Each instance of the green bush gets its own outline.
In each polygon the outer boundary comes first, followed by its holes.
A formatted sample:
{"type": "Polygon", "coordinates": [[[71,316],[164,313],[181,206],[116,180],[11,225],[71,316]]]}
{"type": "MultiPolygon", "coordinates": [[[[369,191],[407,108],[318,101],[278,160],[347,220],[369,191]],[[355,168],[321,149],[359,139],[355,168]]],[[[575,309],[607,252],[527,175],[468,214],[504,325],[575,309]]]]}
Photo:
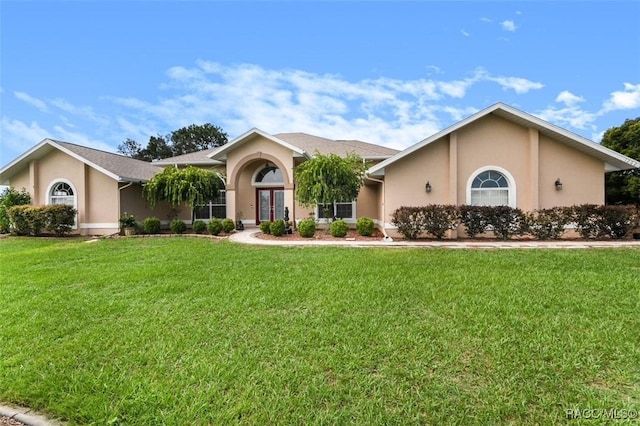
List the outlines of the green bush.
{"type": "Polygon", "coordinates": [[[44,229],[59,236],[66,234],[73,228],[77,212],[72,206],[64,205],[37,206],[23,205],[19,205],[8,208],[8,214],[12,233],[19,235],[29,235],[36,236],[41,234],[44,229]]]}
{"type": "Polygon", "coordinates": [[[270,224],[270,233],[275,236],[278,237],[284,235],[286,228],[286,227],[285,223],[283,219],[279,219],[270,224]]]}
{"type": "Polygon", "coordinates": [[[9,208],[19,205],[27,205],[31,204],[31,196],[24,188],[20,191],[18,191],[12,187],[5,189],[0,195],[0,233],[6,233],[10,232],[10,221],[8,211],[9,208]]]}
{"type": "Polygon", "coordinates": [[[488,214],[489,207],[481,206],[462,205],[458,207],[459,215],[461,222],[465,227],[465,233],[470,238],[474,238],[478,235],[484,233],[489,225],[488,214]]]}
{"type": "Polygon", "coordinates": [[[339,219],[332,222],[330,228],[330,232],[333,237],[343,238],[347,235],[349,228],[348,224],[343,220],[339,219]]]}
{"type": "Polygon", "coordinates": [[[271,227],[272,223],[269,221],[262,221],[259,226],[260,229],[263,234],[270,234],[271,232],[271,227]]]}
{"type": "Polygon", "coordinates": [[[144,219],[142,224],[143,230],[144,233],[149,234],[159,234],[161,230],[161,220],[155,217],[149,217],[144,219]]]}
{"type": "Polygon", "coordinates": [[[361,217],[357,219],[356,226],[356,230],[359,235],[366,236],[372,236],[375,224],[371,218],[367,217],[361,217]]]}
{"type": "Polygon", "coordinates": [[[392,215],[392,222],[397,228],[399,233],[408,239],[417,239],[423,231],[423,215],[420,207],[406,207],[402,206],[395,210],[392,215]]]}
{"type": "Polygon", "coordinates": [[[226,233],[228,233],[232,232],[235,228],[235,222],[230,218],[225,218],[222,222],[223,231],[226,233]]]}
{"type": "Polygon", "coordinates": [[[606,236],[615,239],[623,238],[636,226],[637,218],[637,210],[635,206],[629,205],[610,205],[606,206],[601,206],[598,236],[606,236]]]}
{"type": "Polygon", "coordinates": [[[72,230],[76,220],[77,210],[73,206],[65,205],[49,205],[44,208],[46,230],[58,236],[62,236],[68,233],[72,230]]]}
{"type": "Polygon", "coordinates": [[[575,205],[567,209],[571,217],[571,221],[575,224],[577,232],[579,233],[581,237],[585,239],[596,238],[599,236],[599,226],[600,216],[599,212],[600,206],[592,204],[584,204],[580,205],[575,205]]]}
{"type": "Polygon", "coordinates": [[[312,219],[304,219],[299,222],[298,227],[298,231],[301,237],[307,238],[311,238],[315,235],[316,229],[316,222],[312,219]]]}
{"type": "Polygon", "coordinates": [[[422,208],[422,213],[421,217],[423,218],[422,229],[433,236],[438,239],[442,239],[448,230],[456,229],[459,224],[459,214],[456,206],[450,205],[439,205],[431,204],[422,208]]]}
{"type": "Polygon", "coordinates": [[[493,206],[487,208],[488,214],[488,224],[492,227],[495,237],[501,239],[506,240],[511,238],[516,235],[521,235],[527,232],[527,224],[525,215],[520,209],[507,206],[493,206]]]}
{"type": "Polygon", "coordinates": [[[213,235],[219,235],[222,230],[222,223],[220,219],[214,218],[209,221],[208,228],[210,234],[213,235]]]}
{"type": "Polygon", "coordinates": [[[556,208],[543,209],[528,213],[526,216],[528,232],[533,236],[539,240],[556,239],[561,238],[565,230],[565,226],[570,222],[570,215],[568,215],[566,209],[561,207],[554,207],[556,208]]]}
{"type": "Polygon", "coordinates": [[[175,219],[170,222],[170,230],[174,233],[179,234],[183,234],[186,230],[186,226],[185,222],[179,219],[175,219]]]}
{"type": "Polygon", "coordinates": [[[207,226],[205,222],[201,220],[195,220],[192,224],[192,228],[193,232],[197,234],[201,234],[206,230],[207,226]]]}

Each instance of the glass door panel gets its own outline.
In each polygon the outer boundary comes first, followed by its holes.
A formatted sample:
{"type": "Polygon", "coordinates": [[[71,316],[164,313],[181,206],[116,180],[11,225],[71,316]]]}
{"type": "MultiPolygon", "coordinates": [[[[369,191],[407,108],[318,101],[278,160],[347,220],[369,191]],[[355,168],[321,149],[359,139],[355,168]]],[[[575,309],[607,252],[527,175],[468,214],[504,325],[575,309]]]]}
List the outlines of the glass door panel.
{"type": "Polygon", "coordinates": [[[259,222],[266,221],[271,221],[271,190],[258,190],[259,194],[258,196],[259,208],[258,206],[259,212],[259,222]]]}
{"type": "Polygon", "coordinates": [[[274,220],[284,219],[284,209],[285,205],[284,198],[284,190],[274,190],[274,201],[275,199],[274,208],[274,220]]]}

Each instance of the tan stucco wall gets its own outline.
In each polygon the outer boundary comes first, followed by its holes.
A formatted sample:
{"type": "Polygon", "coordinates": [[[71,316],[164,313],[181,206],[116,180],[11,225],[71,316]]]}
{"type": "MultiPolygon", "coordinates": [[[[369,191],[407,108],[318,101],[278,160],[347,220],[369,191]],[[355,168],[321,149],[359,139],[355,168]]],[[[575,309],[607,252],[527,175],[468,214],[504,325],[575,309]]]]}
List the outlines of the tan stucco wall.
{"type": "Polygon", "coordinates": [[[556,206],[568,206],[582,204],[605,204],[604,181],[604,173],[605,167],[602,161],[562,144],[557,143],[543,136],[540,140],[540,177],[539,182],[540,208],[548,208],[556,206]],[[563,189],[558,192],[555,188],[554,182],[559,178],[563,185],[563,189]]]}
{"type": "Polygon", "coordinates": [[[604,204],[604,163],[594,158],[541,134],[537,130],[524,127],[490,114],[397,161],[386,168],[384,180],[385,223],[389,224],[394,210],[402,206],[414,206],[432,204],[468,204],[467,193],[469,179],[480,169],[490,166],[505,170],[512,176],[516,187],[515,206],[527,211],[543,208],[587,203],[604,204]],[[564,185],[561,191],[556,191],[554,183],[559,177],[564,185]],[[432,191],[427,194],[424,187],[427,180],[431,183],[432,191]]]}

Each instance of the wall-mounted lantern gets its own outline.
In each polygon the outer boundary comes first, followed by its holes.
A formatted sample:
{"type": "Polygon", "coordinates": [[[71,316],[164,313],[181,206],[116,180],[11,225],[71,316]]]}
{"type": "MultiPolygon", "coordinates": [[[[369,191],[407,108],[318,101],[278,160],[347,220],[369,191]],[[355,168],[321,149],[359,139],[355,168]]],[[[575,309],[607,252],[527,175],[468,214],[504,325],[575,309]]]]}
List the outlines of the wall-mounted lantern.
{"type": "Polygon", "coordinates": [[[557,191],[562,190],[563,186],[563,185],[560,179],[558,177],[555,182],[555,187],[557,191]]]}
{"type": "Polygon", "coordinates": [[[432,189],[432,187],[429,181],[427,181],[427,183],[425,185],[425,191],[428,193],[430,193],[432,189]]]}

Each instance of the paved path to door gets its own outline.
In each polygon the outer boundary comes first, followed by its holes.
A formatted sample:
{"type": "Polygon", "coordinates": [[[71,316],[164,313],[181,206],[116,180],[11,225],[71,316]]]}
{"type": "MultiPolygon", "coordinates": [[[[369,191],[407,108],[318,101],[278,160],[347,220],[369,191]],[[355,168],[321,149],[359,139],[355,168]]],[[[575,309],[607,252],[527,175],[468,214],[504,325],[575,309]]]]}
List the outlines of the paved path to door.
{"type": "Polygon", "coordinates": [[[485,241],[481,240],[475,241],[444,241],[423,240],[409,241],[405,240],[397,241],[382,241],[342,240],[316,240],[312,239],[306,240],[267,239],[256,238],[260,231],[256,229],[248,229],[243,231],[235,232],[229,237],[230,241],[247,244],[293,246],[336,246],[359,247],[416,247],[429,248],[474,249],[531,249],[535,248],[558,249],[616,248],[629,247],[640,247],[640,240],[620,240],[594,241],[588,240],[584,241],[570,240],[544,241],[485,241]]]}

